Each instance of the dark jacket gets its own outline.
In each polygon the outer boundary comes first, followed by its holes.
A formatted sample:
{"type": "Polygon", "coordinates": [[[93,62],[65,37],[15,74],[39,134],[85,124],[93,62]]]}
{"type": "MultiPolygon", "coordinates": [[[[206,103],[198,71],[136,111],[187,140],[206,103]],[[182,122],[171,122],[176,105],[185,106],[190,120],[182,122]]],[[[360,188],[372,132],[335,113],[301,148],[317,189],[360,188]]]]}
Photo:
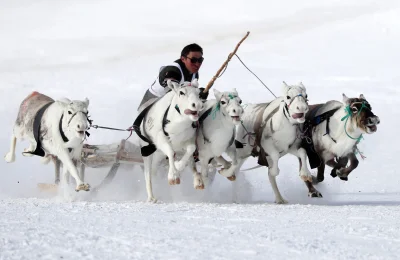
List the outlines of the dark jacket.
{"type": "MultiPolygon", "coordinates": [[[[161,86],[166,87],[167,83],[166,84],[167,79],[172,78],[179,82],[181,81],[181,77],[182,77],[180,70],[175,66],[172,65],[164,67],[160,72],[159,75],[159,82],[161,86]]],[[[184,81],[192,82],[193,73],[192,75],[187,69],[184,63],[179,59],[174,62],[178,63],[181,68],[182,72],[184,76],[184,81]]],[[[199,75],[197,72],[195,78],[199,79],[199,75]]]]}

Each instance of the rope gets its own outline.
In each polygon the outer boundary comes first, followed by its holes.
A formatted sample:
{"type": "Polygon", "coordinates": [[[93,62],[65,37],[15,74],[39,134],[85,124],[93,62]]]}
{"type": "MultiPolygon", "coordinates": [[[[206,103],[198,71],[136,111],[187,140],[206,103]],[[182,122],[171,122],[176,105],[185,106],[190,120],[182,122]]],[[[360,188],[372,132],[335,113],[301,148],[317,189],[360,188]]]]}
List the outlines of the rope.
{"type": "Polygon", "coordinates": [[[243,139],[245,139],[247,135],[248,139],[248,142],[251,147],[254,147],[255,145],[255,141],[253,146],[252,144],[251,146],[251,139],[253,136],[253,139],[256,134],[254,133],[250,133],[246,128],[243,123],[243,121],[241,121],[241,124],[246,133],[243,137],[243,139]]]}
{"type": "Polygon", "coordinates": [[[247,70],[253,74],[262,84],[266,87],[275,98],[277,98],[277,97],[263,82],[255,73],[250,70],[240,58],[236,53],[235,55],[247,70]]]}
{"type": "Polygon", "coordinates": [[[90,128],[98,129],[98,128],[110,130],[121,131],[128,131],[130,132],[129,136],[124,140],[128,140],[131,136],[134,129],[133,130],[133,126],[130,127],[126,129],[123,129],[108,127],[96,125],[90,125],[90,128]]]}

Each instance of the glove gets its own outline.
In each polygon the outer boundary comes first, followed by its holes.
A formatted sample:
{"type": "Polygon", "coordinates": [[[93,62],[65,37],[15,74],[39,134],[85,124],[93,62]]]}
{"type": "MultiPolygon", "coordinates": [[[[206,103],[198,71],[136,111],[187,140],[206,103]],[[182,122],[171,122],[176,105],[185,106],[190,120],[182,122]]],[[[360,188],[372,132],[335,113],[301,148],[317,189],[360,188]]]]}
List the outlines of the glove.
{"type": "Polygon", "coordinates": [[[205,88],[199,88],[200,90],[199,96],[202,101],[206,101],[208,97],[209,92],[207,91],[208,92],[203,92],[205,88]]]}

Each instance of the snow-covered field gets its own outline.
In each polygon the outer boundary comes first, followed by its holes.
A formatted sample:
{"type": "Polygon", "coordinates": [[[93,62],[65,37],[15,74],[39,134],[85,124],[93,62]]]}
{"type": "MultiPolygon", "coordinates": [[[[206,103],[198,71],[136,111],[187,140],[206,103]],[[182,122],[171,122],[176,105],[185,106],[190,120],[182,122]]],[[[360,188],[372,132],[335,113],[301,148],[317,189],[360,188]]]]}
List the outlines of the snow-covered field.
{"type": "MultiPolygon", "coordinates": [[[[400,178],[396,165],[396,156],[400,154],[398,138],[400,59],[400,1],[343,0],[329,1],[213,1],[130,1],[126,0],[100,1],[0,0],[0,143],[4,155],[8,150],[12,128],[21,100],[35,90],[57,98],[90,99],[90,113],[96,124],[122,128],[130,127],[137,114],[136,109],[146,89],[155,79],[159,67],[178,58],[183,46],[196,41],[203,47],[205,60],[200,72],[200,84],[205,86],[241,38],[250,30],[250,35],[240,48],[237,55],[279,96],[282,80],[290,84],[302,81],[307,88],[310,103],[324,102],[332,99],[341,100],[341,95],[357,96],[362,92],[372,105],[373,111],[381,120],[377,133],[365,137],[360,146],[366,158],[345,182],[330,177],[327,169],[325,181],[317,186],[324,196],[321,200],[308,198],[306,188],[297,174],[297,159],[289,155],[281,160],[278,184],[289,205],[275,205],[265,169],[258,169],[239,176],[237,193],[232,193],[232,184],[218,174],[210,190],[193,190],[191,172],[185,172],[180,186],[169,187],[165,179],[159,178],[154,185],[156,195],[161,201],[157,204],[147,203],[143,175],[140,167],[122,167],[112,185],[95,196],[89,193],[66,191],[56,195],[39,192],[36,185],[43,182],[54,182],[53,165],[42,165],[38,157],[25,158],[20,154],[28,142],[18,143],[16,163],[0,162],[0,259],[149,259],[398,259],[400,251],[400,178]]],[[[234,57],[225,73],[213,86],[219,90],[237,89],[245,103],[270,101],[273,97],[234,57]]],[[[92,129],[88,144],[109,144],[127,137],[127,133],[92,129]]],[[[87,181],[94,186],[101,181],[108,169],[87,169],[87,181]]],[[[256,159],[249,159],[244,168],[256,165],[256,159]]],[[[138,137],[132,136],[129,141],[136,142],[138,137]]]]}

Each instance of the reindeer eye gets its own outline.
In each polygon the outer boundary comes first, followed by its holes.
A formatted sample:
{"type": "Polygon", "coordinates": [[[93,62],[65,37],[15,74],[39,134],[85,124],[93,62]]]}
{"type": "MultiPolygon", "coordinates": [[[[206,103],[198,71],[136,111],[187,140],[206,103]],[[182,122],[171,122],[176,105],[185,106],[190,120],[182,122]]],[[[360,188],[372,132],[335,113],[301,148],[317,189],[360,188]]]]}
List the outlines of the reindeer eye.
{"type": "Polygon", "coordinates": [[[287,96],[287,99],[291,99],[290,96],[287,96]]]}
{"type": "Polygon", "coordinates": [[[242,104],[242,100],[241,101],[240,99],[239,104],[242,104]]]}
{"type": "Polygon", "coordinates": [[[222,103],[223,105],[227,103],[225,101],[221,101],[221,105],[222,103]]]}
{"type": "Polygon", "coordinates": [[[183,93],[181,90],[179,94],[181,95],[185,95],[184,91],[183,93]]]}
{"type": "Polygon", "coordinates": [[[72,114],[72,112],[70,111],[68,111],[68,114],[72,114]]]}
{"type": "Polygon", "coordinates": [[[359,110],[355,107],[352,107],[352,109],[353,113],[357,113],[358,111],[359,110]]]}
{"type": "Polygon", "coordinates": [[[306,100],[308,97],[308,95],[305,95],[306,100]]]}

